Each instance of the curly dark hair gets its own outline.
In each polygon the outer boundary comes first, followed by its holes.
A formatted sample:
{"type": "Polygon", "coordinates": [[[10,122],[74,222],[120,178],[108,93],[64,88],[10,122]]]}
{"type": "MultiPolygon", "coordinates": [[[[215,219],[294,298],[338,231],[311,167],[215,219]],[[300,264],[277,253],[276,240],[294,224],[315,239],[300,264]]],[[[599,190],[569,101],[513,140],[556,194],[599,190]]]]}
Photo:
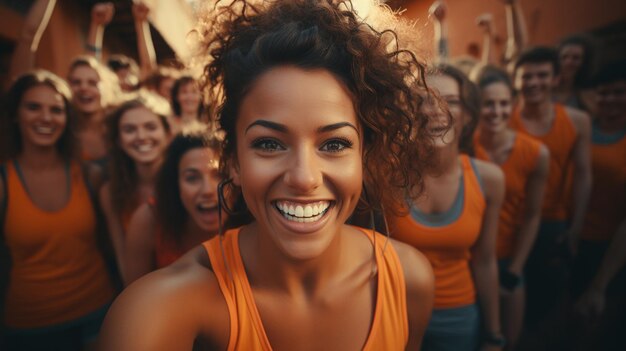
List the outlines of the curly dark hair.
{"type": "Polygon", "coordinates": [[[43,85],[48,86],[62,96],[64,104],[67,120],[65,129],[56,144],[59,152],[66,160],[70,160],[79,154],[78,149],[79,144],[75,133],[77,119],[71,104],[71,92],[67,84],[64,80],[49,71],[41,70],[36,70],[24,74],[17,78],[4,97],[2,107],[2,111],[0,121],[0,162],[4,162],[17,156],[22,151],[22,136],[16,121],[19,107],[26,92],[35,87],[43,85]]]}
{"type": "MultiPolygon", "coordinates": [[[[211,61],[205,66],[202,85],[209,98],[215,105],[214,114],[225,133],[224,149],[220,166],[225,177],[235,154],[236,142],[235,125],[241,103],[255,81],[271,68],[283,65],[291,65],[305,70],[322,69],[329,71],[350,91],[360,127],[364,130],[364,186],[370,202],[367,208],[395,213],[404,213],[403,205],[408,198],[416,198],[423,189],[423,173],[430,169],[433,159],[433,140],[425,128],[428,120],[421,108],[427,92],[424,76],[424,65],[418,61],[414,53],[400,45],[397,33],[391,29],[377,30],[375,24],[367,23],[357,15],[351,2],[339,0],[297,0],[265,1],[236,0],[217,3],[204,17],[198,30],[206,53],[211,61]]],[[[394,23],[385,23],[387,29],[400,22],[396,18],[394,23]]],[[[376,7],[372,11],[389,11],[382,7],[376,7]]]]}
{"type": "Polygon", "coordinates": [[[114,110],[106,119],[106,133],[109,159],[108,163],[111,195],[113,206],[116,212],[120,214],[133,209],[137,202],[137,194],[138,176],[134,160],[129,157],[120,146],[120,138],[119,127],[120,121],[126,112],[138,108],[145,107],[157,115],[165,131],[169,134],[170,128],[165,114],[159,112],[158,108],[154,107],[149,99],[141,98],[137,98],[124,103],[114,110]]]}
{"type": "Polygon", "coordinates": [[[220,134],[213,131],[206,132],[206,129],[200,125],[189,131],[184,131],[176,135],[166,150],[164,160],[156,177],[155,189],[156,209],[156,217],[163,230],[163,235],[175,242],[180,242],[180,238],[185,222],[189,216],[184,206],[180,197],[179,178],[179,170],[180,162],[183,157],[188,151],[199,148],[209,148],[220,158],[223,138],[220,134]]]}
{"type": "Polygon", "coordinates": [[[473,155],[473,135],[477,125],[480,114],[480,92],[476,85],[460,70],[450,65],[440,64],[433,69],[432,74],[437,74],[447,76],[453,79],[459,85],[460,99],[463,110],[470,118],[464,125],[459,138],[459,150],[469,155],[473,155]]]}

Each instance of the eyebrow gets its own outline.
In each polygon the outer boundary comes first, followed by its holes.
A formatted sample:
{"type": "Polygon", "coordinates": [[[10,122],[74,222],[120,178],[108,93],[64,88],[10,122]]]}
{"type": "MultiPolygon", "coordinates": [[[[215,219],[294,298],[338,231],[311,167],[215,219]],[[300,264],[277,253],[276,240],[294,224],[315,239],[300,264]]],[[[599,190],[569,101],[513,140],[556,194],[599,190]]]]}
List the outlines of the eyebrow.
{"type": "MultiPolygon", "coordinates": [[[[287,133],[288,129],[285,125],[265,120],[257,120],[252,123],[246,128],[245,133],[254,126],[258,125],[264,127],[283,133],[287,133]]],[[[318,128],[317,133],[323,133],[333,131],[345,127],[349,127],[355,130],[360,137],[360,133],[357,127],[352,124],[348,122],[341,122],[327,125],[318,128]]]]}

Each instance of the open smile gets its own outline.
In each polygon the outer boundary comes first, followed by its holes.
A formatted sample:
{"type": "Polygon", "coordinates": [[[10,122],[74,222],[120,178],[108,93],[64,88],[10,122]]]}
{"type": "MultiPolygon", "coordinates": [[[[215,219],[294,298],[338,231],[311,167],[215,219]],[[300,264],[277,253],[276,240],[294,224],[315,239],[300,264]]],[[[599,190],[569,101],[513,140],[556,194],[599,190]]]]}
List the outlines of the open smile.
{"type": "Polygon", "coordinates": [[[319,221],[328,211],[332,205],[330,201],[320,201],[308,203],[302,203],[287,201],[274,201],[274,206],[284,218],[290,221],[302,223],[311,223],[319,221]]]}

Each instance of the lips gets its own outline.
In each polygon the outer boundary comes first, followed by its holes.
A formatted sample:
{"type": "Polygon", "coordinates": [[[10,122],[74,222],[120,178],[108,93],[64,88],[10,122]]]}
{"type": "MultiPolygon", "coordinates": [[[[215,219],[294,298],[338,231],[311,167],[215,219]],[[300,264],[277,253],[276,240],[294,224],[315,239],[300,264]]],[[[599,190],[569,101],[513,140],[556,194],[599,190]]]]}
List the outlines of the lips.
{"type": "Polygon", "coordinates": [[[331,201],[321,201],[305,203],[286,201],[275,201],[275,207],[287,220],[302,223],[308,223],[315,222],[322,218],[331,206],[331,201]]]}
{"type": "Polygon", "coordinates": [[[56,128],[51,126],[36,126],[35,125],[34,130],[37,134],[49,135],[52,135],[56,130],[56,128]]]}

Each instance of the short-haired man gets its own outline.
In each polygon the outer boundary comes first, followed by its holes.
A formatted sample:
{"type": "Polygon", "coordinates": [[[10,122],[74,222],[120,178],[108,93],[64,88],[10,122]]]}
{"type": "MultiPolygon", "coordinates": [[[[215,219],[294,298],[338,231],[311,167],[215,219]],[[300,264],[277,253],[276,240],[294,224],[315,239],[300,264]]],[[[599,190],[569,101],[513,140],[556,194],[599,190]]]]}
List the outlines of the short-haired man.
{"type": "Polygon", "coordinates": [[[559,71],[558,55],[554,49],[546,47],[536,47],[522,53],[517,59],[514,71],[514,85],[519,94],[519,104],[511,119],[511,127],[544,143],[550,151],[550,167],[542,211],[542,221],[535,246],[529,258],[526,271],[528,299],[527,321],[528,326],[532,326],[541,321],[556,304],[564,291],[567,274],[565,257],[563,248],[567,248],[570,254],[575,252],[577,241],[582,227],[592,182],[590,155],[590,135],[591,129],[589,116],[582,111],[554,103],[552,93],[559,71]]]}

